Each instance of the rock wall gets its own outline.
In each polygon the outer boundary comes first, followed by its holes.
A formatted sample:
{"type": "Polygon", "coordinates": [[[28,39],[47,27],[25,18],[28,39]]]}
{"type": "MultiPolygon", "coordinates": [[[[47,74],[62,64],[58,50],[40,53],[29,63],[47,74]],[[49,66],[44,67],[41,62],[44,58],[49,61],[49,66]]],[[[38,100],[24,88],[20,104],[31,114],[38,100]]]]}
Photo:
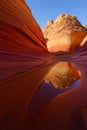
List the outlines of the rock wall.
{"type": "MultiPolygon", "coordinates": [[[[0,0],[0,129],[3,130],[43,130],[57,130],[59,129],[68,130],[72,129],[72,126],[77,129],[81,128],[84,130],[85,124],[79,120],[78,112],[79,114],[81,110],[84,110],[87,105],[87,94],[86,90],[87,86],[86,84],[87,78],[87,43],[83,43],[83,46],[77,51],[75,53],[69,54],[62,52],[62,54],[57,53],[57,55],[53,54],[54,53],[49,53],[46,47],[46,43],[41,30],[37,23],[33,17],[31,11],[26,4],[24,0],[0,0]],[[81,70],[81,83],[78,87],[60,95],[58,95],[49,102],[38,114],[33,120],[29,120],[28,114],[31,100],[33,96],[38,90],[41,83],[44,77],[53,66],[60,61],[69,61],[73,63],[77,67],[81,70]],[[74,120],[76,116],[78,120],[75,122],[79,123],[76,125],[74,120]]],[[[58,30],[58,35],[60,31],[61,33],[58,38],[61,42],[65,44],[69,44],[67,48],[61,50],[65,51],[71,51],[70,46],[71,45],[70,40],[73,42],[71,35],[73,32],[72,28],[70,32],[66,27],[62,32],[63,24],[58,30]],[[64,37],[65,39],[61,38],[64,37]]],[[[51,45],[47,43],[48,49],[53,49],[53,44],[59,43],[58,41],[54,42],[54,37],[57,38],[56,32],[57,32],[56,28],[54,26],[51,33],[50,31],[50,35],[48,34],[47,38],[53,38],[48,41],[53,39],[52,46],[48,46],[51,45]]],[[[75,29],[74,33],[80,36],[80,42],[87,32],[85,30],[82,26],[79,32],[75,29]],[[84,36],[83,34],[84,31],[84,36]]],[[[51,26],[57,25],[57,21],[49,23],[53,25],[51,26]]],[[[56,51],[58,51],[59,44],[56,51]]],[[[40,105],[39,103],[35,106],[40,105]]],[[[81,117],[80,115],[80,119],[82,119],[81,117]]],[[[78,37],[77,40],[78,42],[78,37]]]]}
{"type": "Polygon", "coordinates": [[[40,84],[43,78],[52,66],[53,61],[52,60],[52,55],[48,53],[48,51],[45,44],[45,40],[43,36],[42,32],[40,28],[32,15],[31,11],[27,5],[24,1],[25,0],[0,0],[0,129],[7,130],[20,130],[24,126],[26,118],[27,118],[27,113],[29,106],[29,104],[33,95],[39,87],[40,84]]]}
{"type": "Polygon", "coordinates": [[[76,48],[78,48],[80,44],[83,39],[87,34],[87,29],[83,26],[81,24],[75,16],[72,16],[68,14],[61,14],[61,16],[60,14],[54,22],[53,20],[51,24],[50,25],[49,20],[47,23],[43,30],[42,29],[45,38],[48,39],[46,45],[47,43],[47,47],[50,52],[64,51],[72,52],[76,50],[76,48]]]}

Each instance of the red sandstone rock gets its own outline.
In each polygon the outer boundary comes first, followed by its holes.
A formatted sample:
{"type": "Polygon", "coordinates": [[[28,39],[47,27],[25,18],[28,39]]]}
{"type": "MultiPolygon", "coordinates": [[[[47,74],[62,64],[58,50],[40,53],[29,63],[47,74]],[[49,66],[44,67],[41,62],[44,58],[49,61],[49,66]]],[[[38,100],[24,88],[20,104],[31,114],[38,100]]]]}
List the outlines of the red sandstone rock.
{"type": "Polygon", "coordinates": [[[77,19],[75,16],[73,16],[66,14],[61,14],[63,15],[59,15],[55,21],[48,21],[44,29],[43,28],[43,33],[46,39],[48,39],[47,42],[47,47],[50,52],[55,52],[63,50],[63,51],[67,51],[72,52],[77,48],[78,48],[78,47],[80,43],[87,34],[87,29],[81,25],[81,24],[77,19]]]}
{"type": "Polygon", "coordinates": [[[23,0],[0,0],[0,129],[7,130],[20,130],[25,123],[25,120],[27,115],[28,107],[29,109],[29,104],[33,95],[38,88],[44,76],[49,70],[52,65],[53,61],[51,60],[52,55],[48,53],[48,51],[46,47],[44,38],[40,28],[39,27],[37,23],[33,17],[30,10],[26,4],[23,0]]]}
{"type": "MultiPolygon", "coordinates": [[[[87,49],[87,44],[84,46],[77,52],[73,54],[69,54],[53,55],[49,53],[45,45],[45,41],[43,37],[43,35],[38,25],[32,15],[30,10],[24,1],[25,0],[0,0],[0,129],[5,130],[29,130],[27,129],[34,130],[49,129],[49,130],[53,129],[58,130],[58,127],[65,130],[65,128],[70,130],[72,125],[75,126],[72,116],[76,114],[78,110],[78,109],[82,109],[83,107],[87,106],[87,100],[86,83],[86,79],[87,75],[86,71],[87,49]],[[46,74],[56,62],[62,60],[64,60],[62,61],[68,60],[70,61],[78,67],[81,71],[82,75],[81,79],[82,81],[80,85],[76,88],[58,96],[53,99],[50,103],[46,105],[42,111],[38,114],[38,117],[35,117],[34,120],[33,120],[29,122],[28,117],[28,113],[30,105],[30,102],[33,96],[39,87],[40,84],[43,78],[46,74]],[[84,59],[84,64],[83,62],[84,59]]],[[[80,123],[83,127],[83,123],[80,122],[79,125],[80,123]]]]}
{"type": "Polygon", "coordinates": [[[56,97],[51,100],[44,108],[41,112],[32,123],[31,129],[34,126],[32,125],[36,126],[37,129],[41,129],[43,126],[43,130],[44,129],[48,128],[46,129],[53,130],[53,129],[58,130],[75,130],[73,129],[77,130],[77,129],[81,130],[85,130],[87,127],[87,120],[86,122],[87,116],[87,112],[86,114],[87,108],[87,90],[86,92],[87,86],[87,42],[85,43],[83,47],[78,50],[79,51],[75,53],[74,52],[73,57],[71,53],[71,58],[72,56],[71,61],[81,72],[81,81],[80,85],[79,85],[75,88],[69,91],[56,96],[56,97]]]}

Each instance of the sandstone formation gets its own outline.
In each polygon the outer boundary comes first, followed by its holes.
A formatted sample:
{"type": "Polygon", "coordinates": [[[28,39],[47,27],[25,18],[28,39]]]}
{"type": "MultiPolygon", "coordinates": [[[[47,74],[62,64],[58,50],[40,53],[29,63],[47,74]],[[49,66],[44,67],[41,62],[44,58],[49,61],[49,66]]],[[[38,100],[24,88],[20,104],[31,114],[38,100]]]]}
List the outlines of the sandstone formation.
{"type": "Polygon", "coordinates": [[[51,21],[48,21],[46,25],[43,30],[42,29],[45,38],[48,39],[46,45],[47,43],[47,47],[50,52],[55,52],[63,50],[63,51],[67,51],[72,52],[77,48],[79,47],[80,43],[87,34],[87,28],[86,28],[83,26],[81,24],[77,19],[75,16],[73,16],[66,14],[61,14],[63,15],[59,15],[55,21],[49,20],[51,21]]]}
{"type": "Polygon", "coordinates": [[[24,126],[26,118],[27,118],[27,113],[31,99],[36,90],[38,89],[41,82],[45,74],[49,71],[50,67],[54,64],[51,58],[53,57],[52,55],[48,53],[48,51],[46,47],[44,38],[40,28],[35,20],[32,15],[31,11],[23,0],[13,0],[15,1],[9,0],[0,0],[0,129],[7,130],[20,130],[24,126]]]}
{"type": "MultiPolygon", "coordinates": [[[[83,130],[87,127],[86,120],[86,116],[83,115],[86,113],[87,99],[87,93],[86,91],[87,87],[86,83],[87,71],[87,43],[83,43],[83,45],[78,50],[73,53],[63,53],[65,52],[55,54],[49,53],[46,47],[46,43],[41,30],[37,23],[33,17],[31,11],[27,5],[26,6],[25,0],[0,0],[0,129],[3,130],[55,130],[61,129],[64,130],[75,130],[79,129],[83,130]],[[55,97],[47,104],[43,108],[34,119],[30,119],[29,112],[30,104],[34,95],[38,90],[41,83],[44,77],[52,67],[60,61],[65,62],[69,61],[78,68],[81,72],[81,84],[74,89],[72,89],[55,97]]],[[[82,28],[79,33],[81,37],[79,41],[82,41],[83,33],[82,28]]],[[[63,51],[68,49],[61,48],[63,51]]],[[[41,104],[35,104],[36,107],[41,104]]],[[[78,31],[74,33],[78,35],[78,31]]],[[[63,36],[66,37],[67,33],[63,36]]],[[[66,43],[66,40],[63,42],[66,43]]],[[[77,40],[78,42],[78,37],[77,40]]]]}
{"type": "Polygon", "coordinates": [[[79,85],[75,88],[67,92],[63,93],[60,95],[58,95],[49,102],[40,113],[32,123],[32,127],[33,129],[33,124],[34,126],[35,124],[36,128],[41,129],[43,126],[43,129],[48,128],[50,129],[48,130],[54,130],[52,129],[59,130],[83,130],[87,129],[87,90],[86,92],[87,86],[87,52],[87,41],[81,48],[72,55],[71,53],[71,60],[70,60],[81,72],[81,81],[80,85],[79,85]]]}

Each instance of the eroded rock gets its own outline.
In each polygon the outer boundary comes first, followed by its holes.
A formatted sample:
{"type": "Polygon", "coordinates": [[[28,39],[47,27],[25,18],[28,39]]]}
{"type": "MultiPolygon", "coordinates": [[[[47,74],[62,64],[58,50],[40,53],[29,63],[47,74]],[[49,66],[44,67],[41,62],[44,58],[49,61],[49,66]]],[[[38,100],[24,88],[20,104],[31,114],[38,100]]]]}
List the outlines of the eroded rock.
{"type": "Polygon", "coordinates": [[[68,14],[61,14],[63,15],[59,15],[55,21],[50,24],[50,22],[48,21],[44,29],[43,28],[43,33],[46,39],[48,39],[47,42],[47,47],[50,52],[65,51],[73,52],[76,48],[78,48],[80,44],[83,39],[87,34],[87,28],[86,28],[83,26],[81,24],[75,16],[72,16],[68,14]]]}

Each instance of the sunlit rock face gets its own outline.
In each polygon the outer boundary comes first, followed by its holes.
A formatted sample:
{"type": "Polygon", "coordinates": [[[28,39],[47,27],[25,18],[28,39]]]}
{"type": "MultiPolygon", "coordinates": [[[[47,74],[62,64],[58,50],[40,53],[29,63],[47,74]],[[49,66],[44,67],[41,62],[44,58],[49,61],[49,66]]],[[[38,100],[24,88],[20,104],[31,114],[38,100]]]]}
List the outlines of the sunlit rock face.
{"type": "Polygon", "coordinates": [[[52,83],[55,88],[61,88],[61,89],[70,87],[74,82],[80,79],[80,75],[78,70],[74,67],[73,68],[72,64],[67,62],[68,63],[64,62],[61,62],[59,63],[53,67],[50,71],[46,76],[44,79],[45,79],[45,82],[49,84],[52,83]]]}
{"type": "MultiPolygon", "coordinates": [[[[60,129],[67,130],[75,130],[79,129],[83,130],[87,127],[86,116],[83,115],[86,113],[87,99],[87,94],[86,90],[87,86],[86,82],[87,80],[87,43],[82,43],[83,46],[72,54],[62,52],[62,54],[57,53],[57,55],[53,53],[49,53],[46,46],[46,42],[43,36],[42,32],[37,23],[33,17],[31,11],[26,4],[24,0],[0,0],[0,129],[3,130],[47,130],[56,130],[60,129]],[[56,63],[66,61],[72,62],[73,65],[77,67],[77,69],[73,69],[72,66],[64,63],[64,66],[68,66],[62,71],[67,74],[71,74],[71,71],[78,75],[77,70],[79,69],[81,72],[81,84],[77,87],[59,95],[53,96],[53,98],[44,104],[39,103],[43,103],[43,99],[39,102],[35,104],[32,110],[33,114],[33,109],[37,109],[40,105],[44,106],[41,109],[32,120],[29,115],[33,97],[38,91],[40,86],[43,79],[50,70],[56,63]],[[84,118],[84,122],[82,121],[84,118]]],[[[54,26],[54,22],[50,21],[50,25],[54,26]]],[[[41,92],[38,98],[41,99],[41,92]]],[[[62,48],[62,51],[67,50],[67,49],[62,48]]],[[[44,96],[45,100],[49,97],[44,96]]],[[[82,38],[83,37],[83,33],[81,33],[82,38]]],[[[58,52],[58,47],[57,50],[58,52]]]]}
{"type": "MultiPolygon", "coordinates": [[[[72,52],[78,49],[81,45],[80,45],[82,40],[83,40],[87,33],[87,29],[81,25],[81,24],[77,19],[75,16],[73,16],[66,14],[61,14],[63,15],[59,15],[55,21],[51,21],[53,20],[48,21],[44,29],[43,28],[43,33],[47,43],[46,42],[47,46],[47,47],[50,52],[54,52],[63,51],[72,52]]],[[[70,69],[71,71],[72,69],[70,67],[70,63],[65,63],[61,62],[63,63],[56,65],[54,68],[56,69],[52,69],[48,74],[45,79],[45,80],[48,84],[50,82],[51,84],[52,82],[55,87],[57,87],[62,88],[65,81],[65,88],[66,86],[68,87],[70,86],[70,82],[72,82],[71,84],[73,83],[80,78],[78,71],[74,72],[74,70],[72,73],[72,77],[74,77],[70,79],[73,81],[68,80],[69,76],[67,76],[70,69]],[[60,74],[57,70],[61,70],[61,72],[64,68],[68,69],[68,71],[67,73],[60,74]],[[64,83],[62,80],[63,80],[63,76],[68,77],[66,81],[64,79],[64,83]],[[76,79],[76,80],[73,79],[77,78],[76,79]],[[57,78],[58,77],[60,78],[57,78]]]]}
{"type": "Polygon", "coordinates": [[[51,20],[47,22],[47,23],[43,30],[44,37],[45,37],[47,41],[46,45],[47,43],[47,47],[50,52],[55,52],[63,50],[66,51],[72,52],[76,49],[74,48],[78,48],[80,44],[80,43],[87,34],[87,29],[83,26],[81,24],[75,16],[73,16],[66,14],[61,14],[63,15],[59,15],[55,21],[53,21],[51,20]],[[51,25],[50,22],[51,21],[53,22],[51,22],[51,25]]]}

